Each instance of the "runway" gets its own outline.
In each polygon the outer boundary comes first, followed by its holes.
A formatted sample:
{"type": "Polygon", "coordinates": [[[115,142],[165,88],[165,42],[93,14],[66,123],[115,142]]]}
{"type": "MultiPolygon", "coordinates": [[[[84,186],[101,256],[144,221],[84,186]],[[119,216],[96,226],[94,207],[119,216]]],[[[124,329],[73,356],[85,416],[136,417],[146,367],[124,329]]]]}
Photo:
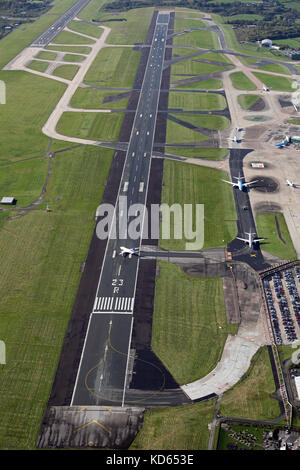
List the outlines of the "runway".
{"type": "Polygon", "coordinates": [[[30,44],[30,47],[44,47],[48,45],[65,27],[70,21],[74,19],[81,10],[86,7],[91,0],[79,0],[68,10],[54,23],[35,40],[30,44]]]}
{"type": "MultiPolygon", "coordinates": [[[[121,406],[126,402],[125,394],[127,382],[133,362],[129,351],[132,333],[133,313],[139,264],[139,257],[129,255],[125,258],[119,255],[121,245],[130,248],[141,246],[141,236],[133,237],[126,233],[128,227],[127,216],[136,216],[131,210],[133,204],[146,205],[152,153],[163,67],[169,20],[169,14],[158,14],[157,20],[130,138],[113,218],[117,231],[110,230],[93,308],[72,396],[71,405],[106,404],[121,406]]],[[[143,225],[144,213],[140,213],[140,226],[143,225]]]]}

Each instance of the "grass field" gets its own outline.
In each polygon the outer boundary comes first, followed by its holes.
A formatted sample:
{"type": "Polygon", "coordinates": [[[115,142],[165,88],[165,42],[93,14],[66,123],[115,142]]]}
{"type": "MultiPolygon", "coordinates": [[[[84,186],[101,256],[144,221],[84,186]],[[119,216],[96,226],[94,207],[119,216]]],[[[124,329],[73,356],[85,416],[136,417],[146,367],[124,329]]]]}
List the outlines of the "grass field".
{"type": "Polygon", "coordinates": [[[110,96],[114,96],[118,94],[111,91],[99,90],[90,89],[86,88],[78,88],[73,96],[71,100],[70,105],[75,108],[96,109],[126,109],[129,97],[114,101],[104,102],[103,101],[105,98],[110,96]]]}
{"type": "MultiPolygon", "coordinates": [[[[227,174],[222,171],[169,160],[165,160],[164,165],[164,176],[163,174],[164,185],[162,191],[162,202],[171,205],[175,203],[184,204],[204,204],[204,248],[210,248],[220,246],[224,246],[236,236],[236,214],[232,190],[219,180],[227,178],[227,174]]],[[[170,239],[172,240],[161,240],[159,245],[163,248],[173,250],[181,250],[185,249],[185,240],[170,239]]]]}
{"type": "MultiPolygon", "coordinates": [[[[102,22],[104,26],[108,26],[112,30],[107,39],[107,44],[126,44],[133,45],[136,43],[143,43],[145,42],[154,9],[152,8],[141,8],[130,10],[126,12],[122,11],[119,15],[119,18],[123,18],[127,21],[102,22]]],[[[104,17],[101,13],[96,19],[104,20],[104,17]]],[[[110,19],[113,16],[109,13],[108,15],[110,19]]]]}
{"type": "Polygon", "coordinates": [[[105,48],[100,51],[87,73],[84,80],[85,84],[102,87],[126,87],[130,88],[133,86],[139,63],[141,56],[141,52],[128,48],[115,47],[111,48],[105,48]]]}
{"type": "Polygon", "coordinates": [[[194,31],[182,34],[173,38],[173,44],[176,46],[186,46],[197,47],[207,49],[216,49],[219,47],[217,35],[212,31],[207,30],[205,31],[194,31]]]}
{"type": "Polygon", "coordinates": [[[165,262],[159,262],[159,277],[156,282],[152,335],[152,348],[180,385],[191,382],[205,376],[215,367],[221,356],[228,333],[236,333],[237,326],[227,324],[222,281],[222,278],[210,278],[187,276],[178,266],[165,262]]]}
{"type": "Polygon", "coordinates": [[[57,54],[53,52],[44,51],[40,51],[36,57],[37,58],[47,60],[51,60],[51,61],[56,59],[57,54]]]}
{"type": "Polygon", "coordinates": [[[95,211],[101,200],[113,152],[93,147],[87,147],[73,150],[55,157],[53,171],[45,198],[50,204],[52,213],[45,213],[45,204],[21,218],[7,222],[0,232],[1,273],[0,280],[0,321],[1,339],[6,343],[7,357],[6,368],[1,370],[0,419],[0,449],[34,449],[38,432],[49,396],[61,349],[80,279],[80,266],[85,259],[94,227],[94,217],[95,211]]]}
{"type": "Polygon", "coordinates": [[[168,108],[178,108],[188,110],[211,111],[221,110],[225,109],[227,105],[224,96],[220,94],[214,93],[204,93],[180,92],[172,90],[169,94],[168,108]]]}
{"type": "Polygon", "coordinates": [[[300,125],[300,119],[291,119],[287,121],[290,123],[296,125],[300,125]]]}
{"type": "Polygon", "coordinates": [[[291,75],[291,73],[288,68],[280,64],[267,64],[265,65],[259,66],[259,69],[271,72],[282,74],[291,75]]]}
{"type": "Polygon", "coordinates": [[[228,155],[228,149],[222,148],[201,148],[177,147],[165,146],[165,153],[192,158],[201,158],[214,160],[218,160],[224,158],[228,155]]]}
{"type": "Polygon", "coordinates": [[[252,94],[242,94],[238,96],[238,102],[243,109],[247,110],[257,102],[260,98],[258,95],[252,94]]]}
{"type": "Polygon", "coordinates": [[[215,403],[215,399],[207,402],[196,403],[182,407],[175,407],[151,409],[145,412],[143,428],[130,446],[128,450],[207,450],[208,446],[209,434],[208,424],[212,421],[215,403]]]}
{"type": "Polygon", "coordinates": [[[87,46],[68,46],[50,45],[52,46],[47,46],[46,50],[52,50],[64,52],[69,52],[81,54],[89,54],[91,50],[91,48],[87,46]]]}
{"type": "MultiPolygon", "coordinates": [[[[186,84],[175,87],[174,89],[178,88],[183,89],[192,89],[213,90],[217,90],[223,87],[223,82],[219,79],[205,79],[203,80],[202,80],[186,84]]],[[[176,82],[178,79],[177,77],[176,82]]]]}
{"type": "Polygon", "coordinates": [[[100,28],[95,25],[95,26],[78,21],[73,20],[68,24],[68,28],[72,30],[73,31],[77,32],[91,36],[95,38],[100,38],[104,30],[100,28]]]}
{"type": "Polygon", "coordinates": [[[256,87],[254,83],[242,72],[233,72],[230,76],[233,85],[236,89],[243,90],[247,90],[249,91],[256,90],[256,87]]]}
{"type": "Polygon", "coordinates": [[[167,124],[166,143],[171,144],[188,143],[192,143],[196,144],[205,140],[210,140],[210,137],[204,134],[199,131],[193,130],[181,125],[181,124],[174,122],[168,119],[167,124]]]}
{"type": "Polygon", "coordinates": [[[101,114],[103,113],[65,112],[59,121],[57,127],[58,132],[64,135],[91,140],[114,141],[118,141],[119,134],[124,116],[124,113],[116,113],[112,114],[108,113],[101,114]]]}
{"type": "Polygon", "coordinates": [[[293,80],[291,78],[278,76],[274,75],[257,72],[253,72],[256,77],[263,82],[266,86],[271,88],[275,90],[282,91],[291,92],[295,90],[292,87],[293,80]]]}
{"type": "Polygon", "coordinates": [[[220,408],[220,412],[222,416],[244,418],[256,420],[271,419],[276,418],[280,415],[279,402],[269,395],[275,392],[275,385],[268,352],[266,345],[256,353],[252,360],[252,364],[246,375],[247,376],[223,395],[220,408]]]}
{"type": "Polygon", "coordinates": [[[285,220],[283,213],[264,213],[262,214],[258,214],[256,220],[258,232],[262,237],[266,239],[261,246],[262,249],[274,255],[286,260],[293,259],[297,258],[295,250],[291,239],[289,233],[285,220]],[[286,242],[284,243],[280,238],[277,229],[275,216],[277,217],[282,239],[286,242]]]}
{"type": "Polygon", "coordinates": [[[177,114],[176,117],[193,125],[197,127],[202,127],[211,130],[222,130],[226,129],[230,127],[230,123],[229,119],[224,116],[214,115],[209,115],[207,114],[203,115],[183,114],[177,114]]]}
{"type": "Polygon", "coordinates": [[[228,446],[233,445],[237,446],[238,450],[246,450],[253,451],[262,450],[263,435],[264,429],[260,427],[256,427],[247,425],[241,425],[230,423],[230,430],[226,430],[221,427],[218,438],[218,443],[217,450],[222,451],[229,450],[228,446]],[[252,441],[250,446],[243,444],[237,439],[233,437],[239,435],[239,439],[243,437],[243,431],[245,431],[253,436],[257,437],[257,441],[252,441]]]}
{"type": "Polygon", "coordinates": [[[45,158],[27,160],[26,162],[20,162],[10,165],[0,167],[0,190],[2,195],[10,195],[16,197],[18,206],[25,206],[35,201],[39,196],[46,178],[49,164],[49,160],[45,158]]]}
{"type": "Polygon", "coordinates": [[[63,31],[52,41],[54,45],[55,44],[67,44],[74,45],[78,44],[82,45],[89,44],[94,44],[95,40],[67,31],[63,31]]]}
{"type": "Polygon", "coordinates": [[[75,76],[79,69],[79,66],[72,64],[68,64],[70,65],[61,65],[55,68],[53,72],[51,73],[55,76],[56,76],[70,80],[72,80],[75,76]]]}
{"type": "Polygon", "coordinates": [[[30,69],[40,72],[45,72],[49,65],[49,62],[46,62],[37,60],[33,60],[26,66],[30,69]]]}
{"type": "Polygon", "coordinates": [[[87,58],[83,55],[69,54],[65,54],[63,58],[64,61],[69,62],[81,62],[87,58]]]}
{"type": "Polygon", "coordinates": [[[42,134],[41,130],[52,111],[65,90],[65,85],[53,80],[37,76],[27,72],[17,71],[0,71],[0,79],[5,81],[7,90],[6,103],[3,107],[4,112],[0,115],[0,161],[1,163],[37,155],[43,155],[47,150],[49,143],[49,138],[42,134]]]}
{"type": "MultiPolygon", "coordinates": [[[[171,71],[172,75],[176,74],[205,75],[218,72],[222,72],[230,69],[227,67],[231,64],[226,65],[224,62],[224,66],[212,64],[207,63],[197,62],[197,56],[196,58],[183,60],[178,62],[171,66],[171,71]]],[[[202,57],[200,55],[199,59],[202,57]]],[[[181,78],[186,78],[185,76],[181,78]]]]}
{"type": "Polygon", "coordinates": [[[186,29],[195,29],[205,27],[203,28],[207,27],[207,23],[206,23],[200,19],[190,18],[192,19],[188,19],[177,17],[175,14],[175,17],[174,32],[178,32],[182,31],[186,29]]]}

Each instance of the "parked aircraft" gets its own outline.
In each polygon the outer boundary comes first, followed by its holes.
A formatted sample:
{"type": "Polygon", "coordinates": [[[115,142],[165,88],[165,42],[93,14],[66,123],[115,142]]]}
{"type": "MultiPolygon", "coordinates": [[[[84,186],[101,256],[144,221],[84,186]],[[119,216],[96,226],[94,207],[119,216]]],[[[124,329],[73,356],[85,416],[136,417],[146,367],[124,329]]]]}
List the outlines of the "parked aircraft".
{"type": "Polygon", "coordinates": [[[236,237],[238,239],[245,242],[246,243],[248,243],[250,248],[252,248],[254,244],[255,244],[260,241],[264,240],[264,238],[257,238],[255,237],[256,233],[254,232],[249,232],[251,233],[245,232],[246,235],[248,235],[248,238],[244,238],[236,237]]]}
{"type": "Polygon", "coordinates": [[[125,257],[129,255],[134,255],[138,256],[139,250],[139,248],[128,248],[120,246],[121,250],[120,255],[123,255],[121,256],[125,257]]]}
{"type": "Polygon", "coordinates": [[[274,145],[278,147],[283,147],[288,146],[291,142],[291,137],[287,135],[286,135],[283,141],[277,144],[274,145]]]}
{"type": "Polygon", "coordinates": [[[239,190],[242,191],[247,187],[252,184],[258,181],[258,180],[247,182],[248,183],[241,181],[246,178],[240,176],[238,177],[232,177],[238,180],[237,181],[236,183],[225,180],[222,179],[222,181],[230,184],[234,187],[238,187],[239,190]]]}
{"type": "Polygon", "coordinates": [[[297,186],[297,184],[287,179],[286,182],[287,185],[291,187],[296,188],[297,186]]]}

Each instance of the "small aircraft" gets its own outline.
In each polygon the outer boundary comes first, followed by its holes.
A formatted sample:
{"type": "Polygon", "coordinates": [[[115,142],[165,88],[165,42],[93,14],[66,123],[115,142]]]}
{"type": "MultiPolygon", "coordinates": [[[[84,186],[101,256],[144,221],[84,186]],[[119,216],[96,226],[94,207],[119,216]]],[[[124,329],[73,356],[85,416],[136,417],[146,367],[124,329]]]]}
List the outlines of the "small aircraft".
{"type": "Polygon", "coordinates": [[[248,243],[250,248],[252,248],[254,244],[260,241],[264,240],[264,238],[257,238],[255,237],[256,233],[254,232],[252,233],[251,231],[250,233],[246,232],[244,233],[250,237],[246,238],[235,237],[238,239],[245,242],[246,243],[248,243]]]}
{"type": "Polygon", "coordinates": [[[264,85],[263,86],[262,90],[266,92],[269,92],[270,90],[270,88],[264,85]]]}
{"type": "Polygon", "coordinates": [[[230,184],[234,187],[238,187],[239,190],[242,191],[247,187],[252,184],[256,182],[258,182],[258,180],[247,182],[248,183],[241,181],[246,178],[240,176],[238,177],[232,177],[238,180],[237,181],[236,183],[225,180],[222,179],[222,181],[230,184]]]}
{"type": "Polygon", "coordinates": [[[283,147],[288,146],[291,142],[291,137],[287,135],[286,135],[283,141],[277,144],[274,145],[278,147],[283,147]]]}
{"type": "Polygon", "coordinates": [[[123,255],[121,256],[125,257],[129,255],[134,255],[138,256],[139,250],[139,248],[128,248],[120,246],[121,250],[120,255],[123,255]]]}
{"type": "Polygon", "coordinates": [[[229,139],[232,140],[232,141],[237,143],[241,142],[241,139],[239,138],[235,135],[234,134],[233,138],[229,139]]]}
{"type": "Polygon", "coordinates": [[[287,185],[291,187],[296,188],[297,186],[297,184],[287,179],[286,182],[287,185]]]}

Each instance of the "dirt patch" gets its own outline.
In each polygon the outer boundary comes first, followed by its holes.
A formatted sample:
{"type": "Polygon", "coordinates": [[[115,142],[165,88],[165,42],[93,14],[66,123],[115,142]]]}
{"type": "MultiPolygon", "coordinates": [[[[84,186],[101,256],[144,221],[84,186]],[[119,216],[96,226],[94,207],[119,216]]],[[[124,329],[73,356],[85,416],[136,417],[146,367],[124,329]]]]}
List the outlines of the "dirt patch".
{"type": "Polygon", "coordinates": [[[266,131],[266,127],[265,127],[261,125],[255,125],[246,129],[244,140],[248,140],[247,139],[251,140],[255,140],[260,138],[262,134],[266,131]]]}

